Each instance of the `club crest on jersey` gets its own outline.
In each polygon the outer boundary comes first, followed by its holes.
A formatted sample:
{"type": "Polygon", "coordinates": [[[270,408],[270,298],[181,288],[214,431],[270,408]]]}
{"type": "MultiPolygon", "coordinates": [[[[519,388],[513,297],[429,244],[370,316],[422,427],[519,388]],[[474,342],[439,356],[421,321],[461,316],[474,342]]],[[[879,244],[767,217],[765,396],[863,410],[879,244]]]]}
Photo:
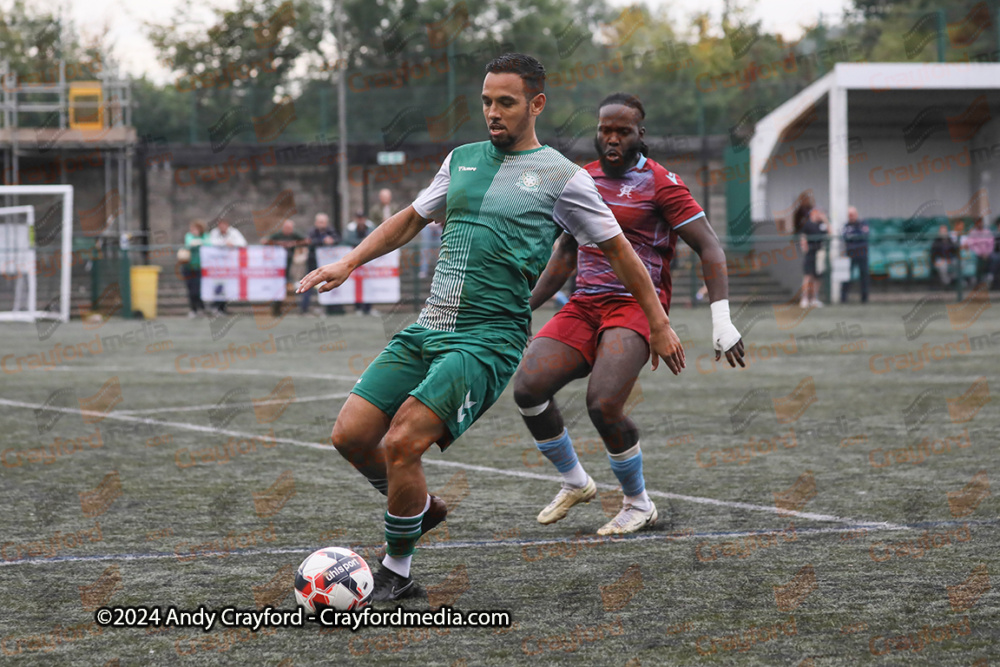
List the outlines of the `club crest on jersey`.
{"type": "Polygon", "coordinates": [[[636,186],[632,184],[623,184],[617,197],[625,197],[631,199],[631,193],[636,186]]]}
{"type": "Polygon", "coordinates": [[[538,192],[540,185],[540,177],[536,171],[526,170],[520,176],[517,182],[517,186],[521,189],[528,192],[538,192]]]}

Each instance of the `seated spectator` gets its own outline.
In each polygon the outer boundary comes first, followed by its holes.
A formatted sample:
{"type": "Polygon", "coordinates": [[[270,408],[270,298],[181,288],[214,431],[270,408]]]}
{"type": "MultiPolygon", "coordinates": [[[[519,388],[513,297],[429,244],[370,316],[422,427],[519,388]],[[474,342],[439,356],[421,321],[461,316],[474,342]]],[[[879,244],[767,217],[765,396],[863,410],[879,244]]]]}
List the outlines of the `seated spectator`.
{"type": "Polygon", "coordinates": [[[947,225],[940,225],[938,235],[932,243],[930,253],[931,262],[937,273],[942,286],[948,286],[951,281],[953,272],[952,268],[954,261],[958,254],[958,246],[949,233],[947,225]]]}
{"type": "Polygon", "coordinates": [[[965,224],[963,220],[957,220],[954,225],[949,235],[951,239],[956,246],[960,246],[965,236],[965,224]]]}
{"type": "Polygon", "coordinates": [[[1000,217],[995,222],[995,227],[993,231],[994,235],[994,243],[993,250],[990,256],[990,261],[988,271],[986,275],[986,279],[987,289],[991,289],[994,281],[1000,274],[1000,217]]]}
{"type": "Polygon", "coordinates": [[[993,232],[985,228],[984,221],[982,217],[976,219],[973,230],[967,236],[962,239],[962,249],[968,248],[976,256],[976,279],[979,286],[985,284],[985,277],[989,271],[990,261],[994,246],[994,237],[993,232]]]}

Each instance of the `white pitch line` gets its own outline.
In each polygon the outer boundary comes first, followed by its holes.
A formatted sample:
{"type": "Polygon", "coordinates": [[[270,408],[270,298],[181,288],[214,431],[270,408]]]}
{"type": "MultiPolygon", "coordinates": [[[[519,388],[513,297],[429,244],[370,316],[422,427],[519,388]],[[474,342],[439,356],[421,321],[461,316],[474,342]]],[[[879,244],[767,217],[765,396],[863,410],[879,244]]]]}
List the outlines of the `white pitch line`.
{"type": "MultiPolygon", "coordinates": [[[[144,373],[168,373],[181,374],[175,369],[165,369],[104,366],[54,366],[38,372],[78,372],[85,371],[108,372],[129,372],[140,371],[144,373]]],[[[289,372],[248,369],[235,369],[217,370],[200,368],[187,370],[182,375],[198,373],[217,375],[242,375],[276,377],[289,377],[289,372]]],[[[316,379],[349,381],[354,384],[360,376],[349,376],[330,374],[295,372],[294,377],[316,379]]]]}
{"type": "MultiPolygon", "coordinates": [[[[758,531],[713,532],[705,533],[644,533],[623,537],[576,536],[560,538],[502,540],[454,541],[418,546],[419,550],[473,549],[507,547],[529,547],[562,544],[575,544],[591,547],[606,543],[621,544],[636,541],[675,541],[735,539],[782,532],[778,530],[758,531]]],[[[182,557],[186,560],[192,556],[183,554],[179,557],[176,553],[134,553],[130,554],[100,554],[88,556],[61,556],[53,558],[32,558],[9,561],[0,561],[0,567],[23,565],[37,565],[82,562],[132,561],[178,559],[182,557]]],[[[252,556],[309,553],[321,547],[307,546],[248,550],[200,552],[192,558],[200,559],[224,556],[252,556]]],[[[856,532],[857,526],[844,527],[796,528],[796,536],[806,536],[856,532]]],[[[890,524],[873,525],[868,528],[874,532],[881,531],[912,530],[911,526],[902,526],[895,528],[890,524]]],[[[353,545],[360,550],[370,545],[353,545]]]]}
{"type": "MultiPolygon", "coordinates": [[[[827,522],[847,523],[860,527],[883,527],[894,530],[905,530],[903,526],[884,522],[866,521],[832,515],[793,511],[770,506],[678,494],[647,489],[647,495],[696,503],[767,512],[792,517],[827,522]]],[[[504,475],[557,482],[562,482],[562,477],[513,470],[505,470],[450,461],[436,460],[425,460],[424,463],[430,463],[504,475]]],[[[597,487],[617,491],[620,487],[616,485],[604,483],[596,483],[597,487]]]]}
{"type": "MultiPolygon", "coordinates": [[[[239,431],[179,422],[174,422],[127,415],[118,415],[113,412],[108,414],[96,411],[49,406],[45,406],[6,399],[0,399],[0,405],[25,408],[38,409],[91,416],[128,422],[170,427],[197,432],[224,435],[241,438],[260,438],[262,434],[256,434],[239,431]]],[[[327,445],[275,437],[268,440],[328,451],[332,450],[332,445],[327,445]]]]}
{"type": "MultiPolygon", "coordinates": [[[[883,522],[862,520],[832,515],[782,509],[772,506],[662,492],[647,489],[648,495],[708,505],[758,511],[816,521],[842,523],[860,527],[883,527],[894,530],[906,530],[904,526],[883,522]]],[[[0,405],[32,409],[40,409],[133,422],[243,438],[261,437],[259,434],[185,423],[156,420],[140,417],[61,407],[54,407],[0,398],[0,405]]],[[[458,462],[433,459],[424,459],[423,464],[459,468],[467,470],[527,479],[534,479],[560,483],[561,477],[516,470],[501,469],[458,462]]],[[[331,449],[330,445],[287,438],[275,437],[272,441],[327,451],[331,449]]],[[[599,487],[611,490],[618,490],[616,485],[601,483],[599,487]]]]}
{"type": "MultiPolygon", "coordinates": [[[[227,406],[209,405],[199,405],[197,406],[184,406],[131,410],[115,410],[116,414],[132,415],[141,414],[152,414],[174,412],[193,412],[210,410],[227,406]]],[[[267,400],[267,401],[252,399],[254,406],[315,402],[324,400],[345,398],[350,395],[349,391],[340,393],[315,396],[300,397],[290,400],[267,400]]]]}

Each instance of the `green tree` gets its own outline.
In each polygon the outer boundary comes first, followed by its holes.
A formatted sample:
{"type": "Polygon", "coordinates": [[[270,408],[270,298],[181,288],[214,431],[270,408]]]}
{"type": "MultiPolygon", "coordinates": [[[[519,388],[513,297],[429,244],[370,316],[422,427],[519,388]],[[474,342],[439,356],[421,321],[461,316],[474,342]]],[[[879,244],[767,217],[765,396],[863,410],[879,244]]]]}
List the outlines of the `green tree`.
{"type": "Polygon", "coordinates": [[[234,10],[217,10],[214,24],[206,27],[186,20],[192,6],[188,0],[165,25],[147,24],[149,36],[163,63],[171,69],[174,91],[189,94],[186,117],[196,113],[195,127],[197,139],[205,141],[211,130],[228,113],[237,113],[232,123],[237,127],[244,118],[266,116],[282,100],[294,98],[299,91],[293,70],[304,57],[317,52],[323,35],[322,15],[317,4],[302,0],[264,0],[259,2],[240,0],[234,10]]]}
{"type": "Polygon", "coordinates": [[[939,36],[944,49],[945,62],[974,61],[1000,61],[1000,46],[996,30],[996,5],[978,0],[957,0],[945,3],[938,0],[898,0],[879,2],[868,0],[854,0],[854,10],[847,18],[846,26],[850,34],[861,43],[865,59],[875,62],[919,62],[936,61],[938,57],[939,36]]]}
{"type": "MultiPolygon", "coordinates": [[[[66,81],[95,79],[104,69],[103,47],[108,37],[102,34],[85,41],[77,33],[73,24],[48,10],[40,9],[21,0],[16,0],[6,9],[0,8],[0,63],[6,62],[10,73],[15,74],[19,85],[55,84],[60,80],[60,59],[65,65],[66,81]]],[[[23,127],[38,127],[52,125],[56,116],[52,113],[20,112],[16,121],[23,127]]],[[[21,103],[40,102],[51,103],[57,100],[53,94],[45,93],[22,92],[21,103]]]]}
{"type": "MultiPolygon", "coordinates": [[[[91,69],[100,69],[102,36],[89,43],[83,43],[76,33],[73,25],[50,11],[26,4],[23,0],[15,0],[7,10],[0,8],[0,60],[7,61],[12,71],[26,82],[41,83],[58,81],[58,63],[61,57],[68,64],[85,63],[95,63],[91,69]]],[[[79,71],[82,78],[97,73],[81,68],[69,68],[68,75],[79,71]]]]}

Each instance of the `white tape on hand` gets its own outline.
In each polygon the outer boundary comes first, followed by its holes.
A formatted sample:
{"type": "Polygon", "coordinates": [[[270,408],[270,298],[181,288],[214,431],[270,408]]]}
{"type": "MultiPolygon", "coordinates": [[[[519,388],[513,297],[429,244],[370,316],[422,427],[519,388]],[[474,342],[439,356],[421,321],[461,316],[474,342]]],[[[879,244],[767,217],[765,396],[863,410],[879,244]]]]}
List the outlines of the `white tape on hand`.
{"type": "Polygon", "coordinates": [[[730,314],[729,304],[728,300],[720,300],[710,304],[713,326],[713,346],[716,351],[724,353],[733,347],[741,339],[741,335],[731,321],[730,314]]]}

